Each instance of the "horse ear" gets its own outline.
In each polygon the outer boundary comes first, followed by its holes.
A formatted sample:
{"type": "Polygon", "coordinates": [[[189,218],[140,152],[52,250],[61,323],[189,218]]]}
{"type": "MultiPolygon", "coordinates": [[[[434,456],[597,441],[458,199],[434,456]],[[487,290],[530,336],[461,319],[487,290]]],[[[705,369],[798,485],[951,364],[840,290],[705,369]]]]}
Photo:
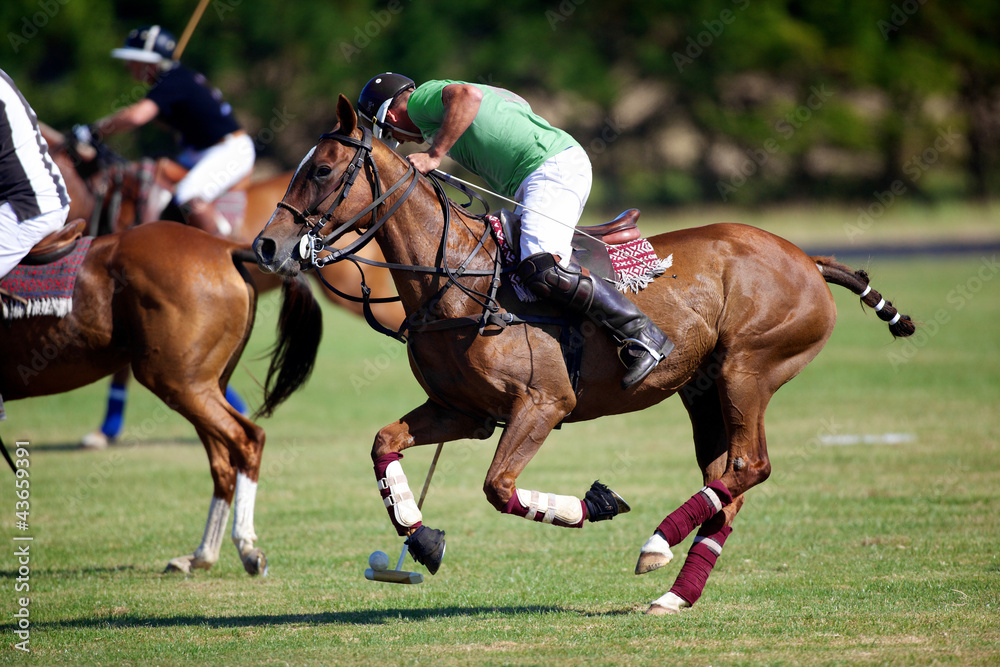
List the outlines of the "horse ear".
{"type": "Polygon", "coordinates": [[[357,128],[357,115],[351,102],[342,94],[340,93],[337,106],[337,112],[342,134],[350,135],[357,128]]]}

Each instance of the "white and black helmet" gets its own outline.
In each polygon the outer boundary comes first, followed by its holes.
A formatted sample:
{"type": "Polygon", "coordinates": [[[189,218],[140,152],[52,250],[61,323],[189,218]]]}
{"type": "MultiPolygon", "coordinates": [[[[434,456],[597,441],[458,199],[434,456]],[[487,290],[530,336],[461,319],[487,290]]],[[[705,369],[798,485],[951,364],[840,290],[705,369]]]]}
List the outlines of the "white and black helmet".
{"type": "Polygon", "coordinates": [[[414,81],[402,75],[388,72],[372,78],[364,87],[359,97],[358,104],[359,113],[364,121],[371,124],[374,136],[379,139],[389,136],[387,130],[394,127],[385,121],[386,114],[394,98],[406,90],[415,87],[414,81]]]}
{"type": "Polygon", "coordinates": [[[111,56],[120,59],[155,64],[173,60],[173,54],[177,46],[177,42],[173,34],[157,25],[152,25],[133,29],[127,37],[123,48],[112,49],[111,56]]]}

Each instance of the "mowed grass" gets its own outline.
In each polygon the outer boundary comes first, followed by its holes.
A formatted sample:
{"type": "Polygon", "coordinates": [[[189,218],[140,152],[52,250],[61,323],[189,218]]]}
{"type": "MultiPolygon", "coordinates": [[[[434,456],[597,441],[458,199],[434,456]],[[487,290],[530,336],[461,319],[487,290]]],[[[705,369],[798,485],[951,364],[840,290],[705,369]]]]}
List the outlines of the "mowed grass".
{"type": "MultiPolygon", "coordinates": [[[[424,508],[426,522],[448,533],[448,549],[442,569],[419,586],[396,586],[364,580],[367,555],[376,548],[388,552],[394,565],[401,547],[376,491],[368,452],[376,430],[423,401],[400,345],[371,332],[361,320],[328,307],[321,357],[310,384],[263,425],[269,434],[255,515],[259,544],[271,560],[269,577],[247,577],[227,536],[216,568],[187,577],[161,574],[169,558],[191,552],[201,538],[212,488],[205,455],[190,426],[141,388],[133,389],[124,444],[94,454],[73,449],[80,435],[96,426],[103,411],[105,383],[65,395],[8,404],[3,439],[31,441],[31,662],[50,664],[545,664],[940,664],[985,665],[1000,663],[1000,535],[995,498],[1000,486],[1000,335],[1000,281],[992,255],[950,258],[842,258],[869,269],[875,288],[925,326],[914,339],[893,342],[885,325],[845,290],[834,287],[840,319],[829,345],[803,373],[774,396],[767,421],[773,477],[751,493],[699,604],[679,617],[644,617],[646,605],[669,589],[691,542],[682,543],[668,568],[639,577],[632,573],[639,548],[662,518],[700,487],[686,414],[677,398],[641,413],[570,426],[554,433],[518,481],[523,488],[580,495],[599,477],[632,503],[632,513],[578,530],[558,529],[500,515],[486,501],[480,488],[497,440],[446,444],[424,508]]],[[[5,556],[0,556],[1,662],[25,662],[12,631],[17,602],[13,485],[7,481],[0,496],[5,556]]],[[[255,401],[266,364],[257,359],[273,339],[275,300],[266,297],[251,348],[233,382],[255,401]]],[[[407,452],[403,466],[418,493],[434,451],[428,447],[407,452]]]]}

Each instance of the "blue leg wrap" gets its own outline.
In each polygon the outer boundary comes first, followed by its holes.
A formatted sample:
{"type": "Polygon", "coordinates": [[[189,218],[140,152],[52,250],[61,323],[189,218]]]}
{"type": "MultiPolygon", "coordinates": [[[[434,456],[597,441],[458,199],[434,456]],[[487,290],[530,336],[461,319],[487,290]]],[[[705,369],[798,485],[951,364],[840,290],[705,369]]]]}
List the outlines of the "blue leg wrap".
{"type": "Polygon", "coordinates": [[[123,426],[123,418],[124,410],[127,398],[127,387],[123,384],[118,384],[113,382],[110,386],[108,395],[106,416],[101,427],[102,432],[108,439],[113,439],[117,438],[121,431],[123,426]]]}
{"type": "Polygon", "coordinates": [[[229,404],[243,416],[247,416],[249,411],[248,406],[244,399],[230,386],[226,387],[225,397],[229,404]]]}

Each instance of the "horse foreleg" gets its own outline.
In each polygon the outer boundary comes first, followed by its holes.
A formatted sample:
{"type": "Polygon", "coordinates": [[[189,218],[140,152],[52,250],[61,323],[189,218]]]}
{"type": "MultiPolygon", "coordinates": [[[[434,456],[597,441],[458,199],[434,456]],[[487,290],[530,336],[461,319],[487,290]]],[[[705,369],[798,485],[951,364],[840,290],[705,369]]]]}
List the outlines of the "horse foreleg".
{"type": "Polygon", "coordinates": [[[502,436],[484,484],[484,491],[490,503],[500,512],[562,527],[581,528],[585,520],[594,521],[607,520],[630,509],[620,496],[599,482],[594,482],[583,498],[516,488],[516,479],[537,452],[550,432],[567,414],[568,410],[557,401],[542,401],[533,396],[527,396],[520,403],[521,410],[512,415],[502,436]]]}
{"type": "Polygon", "coordinates": [[[428,401],[396,422],[381,429],[376,436],[371,453],[376,481],[391,522],[399,535],[408,538],[406,542],[412,556],[433,574],[438,570],[445,551],[444,531],[423,526],[423,516],[400,462],[403,457],[402,451],[409,447],[466,438],[486,439],[494,430],[492,422],[484,423],[469,416],[455,413],[432,401],[428,401]]]}

